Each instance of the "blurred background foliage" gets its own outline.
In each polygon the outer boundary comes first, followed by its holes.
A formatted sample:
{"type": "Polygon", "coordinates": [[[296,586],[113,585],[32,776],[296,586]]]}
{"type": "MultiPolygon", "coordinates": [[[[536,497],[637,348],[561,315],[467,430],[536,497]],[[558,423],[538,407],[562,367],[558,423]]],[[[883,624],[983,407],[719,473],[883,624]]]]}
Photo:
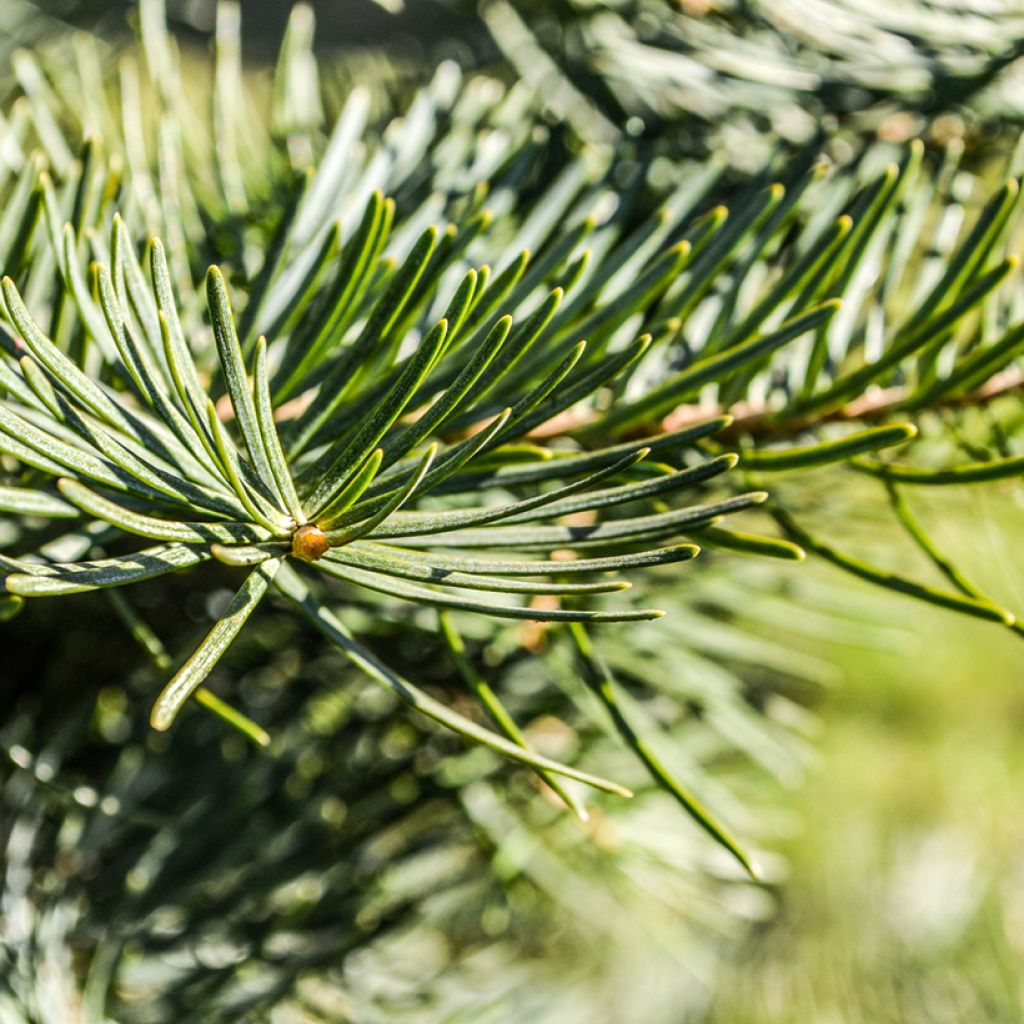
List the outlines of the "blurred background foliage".
{"type": "MultiPolygon", "coordinates": [[[[780,848],[790,867],[780,894],[778,915],[754,931],[716,992],[713,1009],[705,1019],[719,1024],[812,1021],[1019,1021],[1024,1018],[1024,874],[1021,869],[1024,836],[1019,813],[1023,755],[1020,739],[1024,719],[1019,638],[965,622],[954,628],[945,614],[843,582],[841,588],[830,574],[823,580],[828,608],[840,602],[835,630],[807,646],[840,668],[843,680],[822,702],[821,762],[793,803],[802,825],[780,848]]],[[[963,552],[994,592],[1021,597],[1020,567],[1012,542],[1024,518],[1018,485],[990,493],[950,493],[919,508],[944,543],[963,552]]],[[[845,522],[863,552],[892,540],[859,518],[845,522]]]]}
{"type": "MultiPolygon", "coordinates": [[[[1018,636],[860,585],[822,564],[767,566],[719,555],[683,589],[662,569],[645,580],[676,632],[664,665],[638,626],[624,649],[608,634],[602,653],[626,675],[637,656],[654,693],[631,694],[671,736],[673,757],[701,777],[727,818],[765,850],[766,888],[747,883],[657,792],[645,791],[624,810],[598,800],[588,825],[564,817],[524,773],[423,727],[362,681],[301,625],[272,606],[231,652],[217,681],[226,697],[275,728],[271,758],[193,710],[171,738],[150,732],[144,714],[161,675],[131,643],[113,607],[89,596],[30,607],[4,634],[3,717],[4,950],[0,953],[0,1021],[375,1021],[752,1022],[1024,1020],[1024,831],[1019,814],[1024,716],[1018,636]]],[[[962,139],[972,169],[1012,149],[1019,119],[1021,11],[1017,5],[890,4],[881,12],[838,1],[816,4],[806,25],[793,4],[475,4],[410,2],[396,15],[369,1],[320,0],[319,46],[346,51],[327,90],[373,74],[397,98],[443,57],[509,77],[549,56],[551,115],[603,146],[606,121],[649,147],[695,157],[724,152],[739,179],[776,151],[822,139],[848,158],[863,140],[962,139]],[[628,73],[607,73],[607,52],[632,53],[628,73]]],[[[536,747],[552,756],[577,755],[630,781],[632,768],[603,731],[567,714],[546,673],[567,693],[576,685],[567,653],[538,662],[518,654],[519,626],[474,639],[536,747]]],[[[1018,483],[928,493],[914,506],[946,549],[960,551],[983,587],[1011,607],[1024,607],[1016,542],[1024,515],[1018,483]]],[[[890,562],[898,536],[889,516],[872,514],[864,478],[837,468],[791,487],[853,552],[890,562]]],[[[125,35],[121,4],[8,0],[0,13],[3,46],[49,46],[66,25],[94,29],[113,41],[125,35]]],[[[136,606],[172,650],[206,626],[229,595],[226,572],[209,568],[203,585],[144,586],[136,606]]],[[[344,613],[399,665],[459,700],[436,636],[364,604],[344,613]]],[[[272,55],[288,10],[254,0],[243,4],[247,47],[272,55]]],[[[200,47],[212,28],[212,4],[184,0],[167,8],[182,37],[200,47]]]]}

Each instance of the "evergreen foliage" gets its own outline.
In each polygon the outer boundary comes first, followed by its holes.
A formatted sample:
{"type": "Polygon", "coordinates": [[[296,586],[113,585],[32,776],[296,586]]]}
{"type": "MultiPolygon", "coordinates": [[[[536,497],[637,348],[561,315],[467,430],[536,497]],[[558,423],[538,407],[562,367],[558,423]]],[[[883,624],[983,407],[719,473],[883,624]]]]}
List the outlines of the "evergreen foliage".
{"type": "Polygon", "coordinates": [[[1014,95],[1019,78],[1021,10],[1012,0],[983,5],[955,0],[934,5],[905,0],[883,6],[848,0],[815,0],[811,2],[610,0],[604,3],[569,0],[517,3],[495,0],[481,9],[491,39],[524,78],[545,77],[545,95],[582,130],[594,136],[612,136],[618,127],[691,148],[693,136],[751,167],[777,137],[798,145],[843,134],[880,132],[891,139],[915,134],[931,119],[955,113],[976,130],[988,122],[1019,122],[1014,95]]]}
{"type": "MultiPolygon", "coordinates": [[[[159,1],[139,7],[140,46],[113,57],[85,34],[15,58],[0,170],[4,332],[0,338],[4,616],[53,598],[101,590],[150,658],[151,726],[168,731],[192,698],[261,748],[223,758],[215,721],[175,730],[158,764],[142,726],[125,708],[79,703],[49,748],[71,757],[88,720],[112,738],[98,787],[56,787],[51,818],[36,799],[52,776],[31,714],[7,722],[8,875],[23,912],[7,930],[7,1005],[49,1020],[31,928],[19,869],[65,849],[104,870],[79,882],[89,904],[84,997],[98,1020],[254,1020],[423,913],[437,880],[449,922],[526,881],[575,913],[607,882],[586,832],[552,813],[557,801],[584,818],[636,790],[638,805],[661,817],[660,789],[753,876],[756,824],[710,768],[738,752],[784,775],[800,748],[777,727],[736,664],[769,664],[788,680],[817,670],[747,635],[748,595],[766,586],[772,562],[817,557],[876,585],[1020,632],[1023,628],[927,535],[907,498],[917,488],[983,484],[1020,475],[1017,402],[1024,323],[1014,254],[1021,249],[1020,151],[978,167],[960,138],[781,148],[751,173],[618,127],[575,91],[562,111],[544,80],[511,82],[444,63],[397,105],[373,84],[348,89],[318,69],[310,8],[295,7],[273,76],[243,71],[238,6],[219,4],[212,67],[174,45],[159,1]],[[842,463],[934,565],[931,579],[861,561],[815,515],[814,472],[842,463]],[[203,640],[176,624],[165,644],[132,595],[203,593],[227,579],[231,590],[203,640]],[[223,659],[299,682],[236,707],[213,692],[223,659]],[[512,771],[393,711],[393,700],[537,772],[551,805],[531,796],[512,771]],[[539,718],[572,739],[550,757],[522,723],[539,718]],[[553,849],[528,869],[510,860],[510,834],[553,849]],[[353,669],[381,686],[383,698],[353,697],[353,669]],[[173,970],[146,975],[164,948],[179,949],[173,970]],[[261,952],[259,970],[228,971],[261,952]],[[347,686],[328,697],[321,674],[347,686]],[[252,829],[268,838],[254,859],[252,829]]],[[[617,41],[612,75],[601,51],[585,50],[626,112],[672,95],[632,74],[617,41]]],[[[726,891],[757,892],[698,844],[683,865],[644,831],[652,862],[667,860],[697,889],[722,872],[726,891]]],[[[563,11],[556,67],[573,71],[574,41],[628,20],[582,25],[563,11]]],[[[969,80],[982,87],[1010,58],[984,33],[969,80]]],[[[63,897],[37,926],[62,937],[79,927],[63,897]]],[[[684,13],[644,4],[668,51],[684,13]]],[[[485,17],[498,39],[513,7],[491,4],[485,17]]],[[[832,60],[813,103],[849,70],[832,60]]],[[[749,102],[722,93],[731,110],[767,104],[743,82],[749,102]]]]}

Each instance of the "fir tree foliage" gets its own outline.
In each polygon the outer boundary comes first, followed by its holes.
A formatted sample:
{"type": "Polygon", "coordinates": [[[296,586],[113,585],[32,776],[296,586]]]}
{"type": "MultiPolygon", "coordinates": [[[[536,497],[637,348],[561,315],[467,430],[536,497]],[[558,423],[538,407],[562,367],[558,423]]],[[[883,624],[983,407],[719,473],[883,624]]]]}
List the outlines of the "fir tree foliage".
{"type": "MultiPolygon", "coordinates": [[[[698,151],[724,152],[752,169],[779,138],[796,145],[876,132],[891,139],[907,139],[937,117],[965,121],[972,129],[1020,121],[1014,94],[1019,85],[1022,15],[1014,0],[983,5],[957,0],[937,5],[904,0],[883,6],[847,0],[779,2],[720,0],[610,0],[604,3],[564,0],[555,3],[494,0],[481,8],[481,18],[493,43],[523,78],[541,78],[545,100],[591,140],[612,140],[622,124],[631,132],[698,151]]],[[[451,2],[468,13],[476,5],[451,2]]]]}
{"type": "MultiPolygon", "coordinates": [[[[786,782],[809,755],[792,728],[802,709],[753,675],[820,684],[829,674],[779,637],[816,624],[764,584],[808,556],[887,589],[1021,633],[1022,627],[924,527],[917,494],[1018,478],[1023,318],[1016,265],[1021,239],[1019,151],[982,167],[960,137],[893,143],[884,119],[892,95],[922,120],[974,95],[990,111],[1013,51],[985,19],[915,14],[906,25],[795,51],[779,4],[745,20],[657,3],[557,9],[490,3],[483,16],[512,65],[546,74],[470,73],[444,62],[400,100],[313,54],[313,12],[296,6],[273,74],[243,70],[239,5],[218,4],[212,66],[174,43],[160,0],[144,0],[137,14],[141,45],[117,51],[84,34],[16,54],[3,108],[0,355],[4,617],[103,598],[152,663],[123,691],[103,690],[4,722],[5,885],[0,1011],[57,1021],[77,1002],[100,1020],[259,1020],[283,1005],[308,1017],[408,1010],[396,966],[428,930],[480,918],[515,949],[516,908],[569,917],[588,940],[626,926],[620,906],[636,902],[674,938],[679,907],[704,931],[682,959],[700,977],[710,934],[758,913],[760,893],[687,833],[665,844],[666,807],[675,802],[749,872],[748,841],[771,847],[772,827],[753,813],[762,791],[722,773],[739,755],[786,782]],[[707,133],[723,94],[748,127],[765,108],[764,60],[726,64],[723,37],[741,23],[754,51],[773,50],[772,106],[810,124],[850,88],[874,99],[855,145],[779,130],[754,150],[707,133]],[[871,510],[892,516],[932,574],[895,571],[848,550],[815,490],[819,469],[840,465],[871,510]],[[159,638],[146,620],[147,594],[176,604],[226,578],[232,583],[204,640],[184,621],[159,638]],[[653,127],[701,96],[698,158],[677,155],[653,127]],[[160,737],[132,716],[123,694],[150,702],[152,725],[167,731],[192,702],[217,715],[160,737]],[[695,91],[679,67],[691,59],[726,91],[695,91]],[[218,694],[229,664],[245,675],[235,707],[218,694]],[[960,60],[919,60],[907,32],[960,60]],[[482,746],[533,768],[530,782],[487,757],[482,746]],[[63,882],[33,881],[33,864],[57,864],[63,882]],[[103,768],[75,785],[83,747],[103,768]],[[378,695],[354,697],[356,676],[379,683],[378,695]],[[863,46],[886,60],[864,79],[863,46]],[[742,154],[742,171],[699,150],[742,154]],[[427,718],[472,742],[464,751],[427,718]],[[615,857],[615,822],[631,837],[615,857]]],[[[501,1002],[522,978],[453,954],[445,975],[409,983],[438,1002],[433,1020],[480,1019],[453,986],[501,1002]]],[[[530,977],[537,1019],[587,1019],[587,994],[539,971],[530,977]]]]}
{"type": "Polygon", "coordinates": [[[625,796],[623,785],[532,751],[461,635],[476,616],[548,623],[627,746],[699,824],[753,871],[743,847],[657,757],[618,694],[615,674],[593,646],[592,625],[651,621],[662,614],[623,592],[651,566],[686,575],[701,547],[797,561],[809,553],[889,589],[1017,630],[1013,614],[976,589],[915,520],[903,493],[913,487],[982,483],[1020,474],[1020,459],[1001,425],[961,461],[916,462],[917,437],[942,411],[987,406],[1020,385],[1015,362],[1024,343],[1014,252],[1020,237],[1019,154],[1011,154],[998,184],[970,177],[956,143],[940,154],[878,143],[845,165],[811,150],[771,162],[741,185],[718,164],[665,166],[636,148],[579,147],[576,123],[546,125],[529,82],[507,88],[444,63],[391,122],[381,126],[368,91],[352,89],[338,107],[319,79],[310,9],[296,6],[268,88],[243,74],[237,5],[219,4],[213,70],[198,107],[158,1],[140,5],[141,52],[122,54],[114,73],[88,36],[75,39],[68,60],[18,55],[17,139],[0,174],[6,197],[0,228],[4,264],[0,428],[6,475],[0,500],[18,535],[2,556],[6,615],[30,600],[122,587],[218,561],[237,570],[237,590],[212,629],[167,679],[152,708],[152,726],[167,730],[193,695],[260,743],[267,734],[202,686],[267,594],[278,594],[364,673],[408,705],[461,735],[535,768],[579,814],[586,811],[565,778],[625,796]],[[733,528],[728,517],[761,507],[781,474],[840,462],[869,477],[940,576],[930,583],[863,562],[805,523],[781,484],[768,510],[778,532],[733,528]],[[384,605],[435,608],[438,635],[495,728],[436,699],[362,642],[336,609],[369,593],[384,605]]]}

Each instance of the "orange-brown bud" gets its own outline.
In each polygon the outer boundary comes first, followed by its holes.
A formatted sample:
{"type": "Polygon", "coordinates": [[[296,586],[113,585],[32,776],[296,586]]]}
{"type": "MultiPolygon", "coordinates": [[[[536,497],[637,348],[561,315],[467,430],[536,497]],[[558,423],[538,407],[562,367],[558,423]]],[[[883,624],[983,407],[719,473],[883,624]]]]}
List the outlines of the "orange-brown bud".
{"type": "Polygon", "coordinates": [[[307,524],[298,528],[295,532],[292,539],[292,556],[310,562],[320,559],[330,549],[330,544],[324,532],[317,526],[313,524],[307,524]]]}

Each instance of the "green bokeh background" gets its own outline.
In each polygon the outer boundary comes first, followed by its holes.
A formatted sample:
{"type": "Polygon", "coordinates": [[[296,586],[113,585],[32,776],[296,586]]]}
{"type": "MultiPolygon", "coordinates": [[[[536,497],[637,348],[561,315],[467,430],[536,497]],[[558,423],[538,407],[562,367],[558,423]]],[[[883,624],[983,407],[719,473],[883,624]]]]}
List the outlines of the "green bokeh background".
{"type": "MultiPolygon", "coordinates": [[[[779,891],[779,914],[754,934],[718,986],[709,1020],[719,1024],[859,1024],[863,1022],[1015,1022],[1024,1020],[1024,698],[1021,637],[868,588],[815,564],[799,568],[801,578],[813,577],[824,586],[818,608],[807,609],[823,635],[807,645],[841,669],[841,680],[821,702],[820,762],[793,801],[794,832],[780,849],[788,861],[788,878],[779,891]],[[832,635],[821,608],[836,608],[832,635]]],[[[1017,483],[993,489],[953,488],[914,503],[936,538],[976,569],[977,579],[1017,608],[1024,600],[1018,539],[1024,526],[1021,488],[1017,483]]],[[[889,538],[867,523],[849,525],[863,551],[893,551],[889,538]]]]}

